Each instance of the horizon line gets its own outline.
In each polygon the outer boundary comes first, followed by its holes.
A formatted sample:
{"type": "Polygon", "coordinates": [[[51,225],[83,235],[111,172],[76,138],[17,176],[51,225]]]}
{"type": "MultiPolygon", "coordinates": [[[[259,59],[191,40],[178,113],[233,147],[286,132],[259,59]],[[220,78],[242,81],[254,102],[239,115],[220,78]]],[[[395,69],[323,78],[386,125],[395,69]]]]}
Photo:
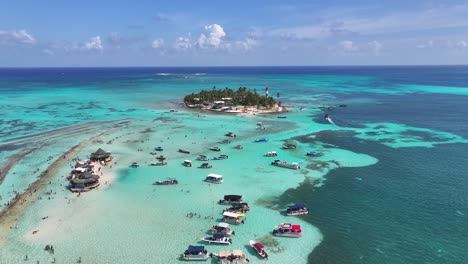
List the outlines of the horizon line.
{"type": "Polygon", "coordinates": [[[452,66],[468,66],[468,64],[373,64],[353,65],[347,64],[349,65],[271,65],[267,66],[263,65],[235,65],[231,66],[227,65],[217,66],[204,66],[200,65],[194,66],[0,66],[0,69],[38,69],[73,68],[77,69],[78,68],[257,68],[270,68],[293,67],[303,68],[308,67],[350,67],[348,68],[357,67],[429,67],[452,66]]]}

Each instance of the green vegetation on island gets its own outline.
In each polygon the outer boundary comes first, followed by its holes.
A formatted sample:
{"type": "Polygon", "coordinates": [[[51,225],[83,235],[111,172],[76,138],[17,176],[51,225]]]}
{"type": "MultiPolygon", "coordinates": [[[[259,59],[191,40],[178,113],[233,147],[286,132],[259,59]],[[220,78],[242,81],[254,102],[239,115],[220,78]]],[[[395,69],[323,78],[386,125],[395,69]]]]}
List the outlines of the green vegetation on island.
{"type": "Polygon", "coordinates": [[[245,87],[240,87],[236,90],[231,89],[226,87],[225,89],[217,89],[214,86],[212,90],[203,90],[198,93],[193,93],[184,97],[184,101],[187,106],[192,107],[196,107],[200,105],[212,105],[217,103],[215,102],[221,102],[225,106],[241,106],[263,108],[271,108],[275,106],[278,106],[278,102],[273,98],[269,96],[259,95],[255,89],[252,90],[245,87]]]}

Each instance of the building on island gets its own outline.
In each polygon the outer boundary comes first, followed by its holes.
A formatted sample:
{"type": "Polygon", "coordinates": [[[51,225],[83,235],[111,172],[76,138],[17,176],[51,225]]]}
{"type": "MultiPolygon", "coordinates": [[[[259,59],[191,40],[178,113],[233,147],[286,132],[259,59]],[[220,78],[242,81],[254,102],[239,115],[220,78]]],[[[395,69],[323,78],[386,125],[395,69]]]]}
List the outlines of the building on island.
{"type": "Polygon", "coordinates": [[[69,189],[73,192],[79,192],[88,191],[95,188],[99,186],[99,176],[91,173],[92,172],[86,171],[71,180],[70,181],[69,189]]]}
{"type": "Polygon", "coordinates": [[[101,148],[98,149],[98,150],[90,155],[90,159],[94,161],[98,161],[102,163],[104,165],[108,162],[112,160],[111,152],[105,151],[101,148]]]}

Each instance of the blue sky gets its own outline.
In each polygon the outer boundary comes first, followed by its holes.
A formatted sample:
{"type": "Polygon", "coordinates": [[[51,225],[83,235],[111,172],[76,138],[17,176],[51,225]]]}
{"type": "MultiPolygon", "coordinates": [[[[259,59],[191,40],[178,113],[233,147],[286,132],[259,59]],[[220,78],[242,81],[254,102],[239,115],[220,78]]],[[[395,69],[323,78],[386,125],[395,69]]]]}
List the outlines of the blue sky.
{"type": "Polygon", "coordinates": [[[166,1],[143,0],[135,1],[75,1],[51,0],[47,1],[27,0],[0,1],[0,67],[57,66],[161,66],[276,65],[347,65],[468,64],[468,1],[380,1],[355,0],[351,1],[283,1],[182,1],[178,0],[166,1]]]}

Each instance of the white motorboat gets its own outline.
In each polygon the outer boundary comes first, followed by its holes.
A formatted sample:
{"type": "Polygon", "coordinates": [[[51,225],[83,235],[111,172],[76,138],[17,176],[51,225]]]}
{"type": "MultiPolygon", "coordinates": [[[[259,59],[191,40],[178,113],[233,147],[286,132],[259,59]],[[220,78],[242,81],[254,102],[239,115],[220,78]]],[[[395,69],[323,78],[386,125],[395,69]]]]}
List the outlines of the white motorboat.
{"type": "Polygon", "coordinates": [[[210,244],[223,244],[227,245],[232,244],[232,239],[228,237],[223,234],[215,234],[211,237],[206,237],[201,239],[201,240],[210,244]]]}
{"type": "Polygon", "coordinates": [[[230,236],[235,234],[235,231],[233,231],[228,223],[227,223],[222,222],[217,225],[212,226],[210,230],[210,231],[213,235],[218,234],[222,234],[226,236],[230,236]]]}
{"type": "Polygon", "coordinates": [[[206,182],[214,183],[218,183],[219,184],[223,182],[224,180],[223,181],[223,176],[221,175],[216,174],[212,173],[210,173],[205,179],[206,182]]]}
{"type": "Polygon", "coordinates": [[[299,170],[301,168],[299,164],[295,162],[289,163],[285,161],[275,160],[270,164],[279,167],[287,168],[290,169],[299,170]]]}
{"type": "Polygon", "coordinates": [[[302,204],[294,204],[296,205],[288,206],[288,207],[286,211],[286,214],[290,216],[305,215],[307,215],[309,212],[308,208],[307,208],[302,204]]]}
{"type": "Polygon", "coordinates": [[[301,237],[302,235],[302,233],[301,226],[299,225],[287,223],[283,223],[273,229],[273,233],[275,236],[292,237],[301,237]]]}

